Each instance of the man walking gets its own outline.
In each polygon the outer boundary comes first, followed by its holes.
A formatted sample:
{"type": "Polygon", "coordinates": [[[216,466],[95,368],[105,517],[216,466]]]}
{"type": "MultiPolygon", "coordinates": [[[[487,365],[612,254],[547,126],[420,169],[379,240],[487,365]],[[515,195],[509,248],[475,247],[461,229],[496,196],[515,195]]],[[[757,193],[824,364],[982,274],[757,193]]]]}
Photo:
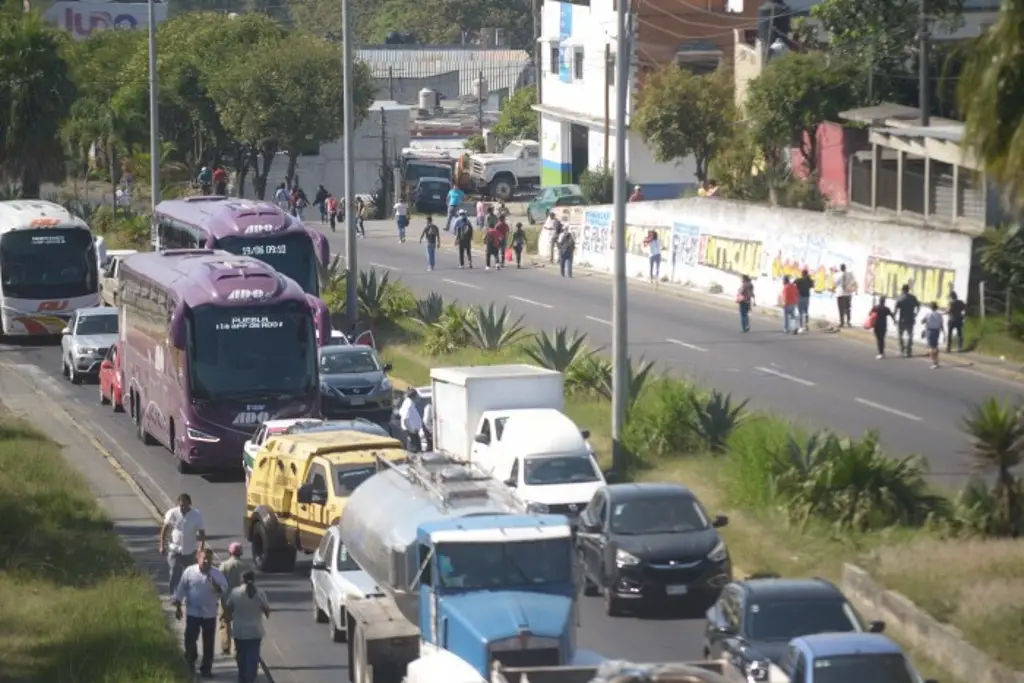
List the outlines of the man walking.
{"type": "Polygon", "coordinates": [[[898,333],[901,355],[912,357],[912,348],[914,337],[914,329],[916,318],[920,309],[920,304],[917,298],[910,291],[909,285],[902,285],[901,293],[895,304],[898,326],[898,333]],[[906,341],[903,340],[906,335],[906,341]]]}
{"type": "Polygon", "coordinates": [[[432,216],[425,217],[427,222],[419,240],[421,244],[426,238],[426,244],[427,268],[428,272],[434,270],[436,258],[436,251],[439,241],[439,228],[433,223],[432,216]]]}
{"type": "Polygon", "coordinates": [[[168,593],[172,596],[175,592],[184,570],[194,562],[196,551],[205,549],[205,526],[203,518],[199,510],[192,507],[192,502],[188,493],[181,493],[178,497],[178,505],[167,511],[158,536],[158,552],[162,555],[166,555],[169,571],[168,593]]]}
{"type": "Polygon", "coordinates": [[[183,573],[173,597],[173,604],[175,608],[175,618],[180,621],[183,616],[183,604],[185,608],[186,625],[184,635],[185,658],[193,673],[198,659],[197,642],[201,634],[203,651],[200,666],[200,675],[204,678],[213,678],[212,672],[217,614],[221,598],[226,593],[227,585],[225,578],[220,571],[212,566],[212,550],[206,549],[199,552],[197,557],[198,563],[187,568],[183,573]]]}
{"type": "Polygon", "coordinates": [[[798,295],[798,332],[801,328],[806,332],[809,328],[809,305],[811,294],[814,288],[814,281],[809,275],[809,271],[805,268],[799,277],[794,283],[797,289],[798,295]]]}
{"type": "Polygon", "coordinates": [[[544,236],[548,241],[549,257],[549,263],[555,264],[555,256],[558,245],[557,240],[561,233],[562,228],[561,224],[558,220],[554,211],[550,212],[543,226],[544,236]]]}
{"type": "Polygon", "coordinates": [[[473,228],[468,218],[465,210],[459,210],[454,229],[459,258],[459,268],[464,268],[467,262],[470,269],[473,269],[472,257],[473,228]]]}
{"type": "Polygon", "coordinates": [[[495,224],[487,227],[485,234],[485,249],[486,253],[485,264],[485,269],[490,271],[492,258],[496,269],[500,268],[499,252],[501,241],[501,235],[495,224]]]}
{"type": "Polygon", "coordinates": [[[447,215],[446,228],[451,229],[452,219],[459,215],[465,215],[461,213],[461,206],[465,199],[465,194],[458,186],[453,186],[447,194],[446,200],[448,211],[447,215]]]}
{"type": "Polygon", "coordinates": [[[421,451],[421,441],[420,434],[423,428],[422,419],[416,404],[419,395],[415,388],[410,388],[406,393],[399,409],[400,426],[406,435],[406,447],[409,452],[416,453],[421,451]]]}
{"type": "Polygon", "coordinates": [[[947,349],[947,353],[952,353],[952,340],[955,332],[957,339],[957,348],[958,352],[963,352],[963,338],[964,318],[966,310],[966,305],[958,296],[955,291],[951,291],[949,296],[948,317],[948,330],[946,335],[947,349]]]}
{"type": "Polygon", "coordinates": [[[837,298],[838,311],[839,315],[839,327],[852,327],[851,318],[851,312],[852,296],[857,293],[858,286],[855,278],[852,274],[848,272],[845,264],[841,264],[839,268],[839,273],[836,275],[833,290],[837,298]]]}
{"type": "Polygon", "coordinates": [[[944,323],[942,314],[938,310],[938,302],[932,302],[930,306],[931,310],[924,318],[925,332],[930,358],[932,362],[932,369],[939,369],[939,344],[943,333],[944,323]]]}
{"type": "Polygon", "coordinates": [[[572,278],[572,270],[575,248],[576,246],[574,236],[570,230],[566,229],[561,232],[558,241],[560,271],[561,277],[567,277],[572,278]]]}
{"type": "Polygon", "coordinates": [[[798,330],[797,320],[797,309],[799,301],[799,293],[795,283],[791,282],[789,276],[784,276],[781,296],[783,313],[783,332],[788,335],[792,329],[794,335],[798,330]]]}
{"type": "MultiPolygon", "coordinates": [[[[232,542],[229,547],[227,559],[222,562],[219,568],[224,577],[227,584],[227,589],[222,597],[226,599],[227,595],[234,589],[242,584],[242,576],[248,568],[241,558],[243,552],[242,545],[237,542],[232,542]]],[[[226,617],[226,610],[223,610],[221,616],[221,652],[226,655],[230,654],[232,641],[232,621],[226,617]]]]}

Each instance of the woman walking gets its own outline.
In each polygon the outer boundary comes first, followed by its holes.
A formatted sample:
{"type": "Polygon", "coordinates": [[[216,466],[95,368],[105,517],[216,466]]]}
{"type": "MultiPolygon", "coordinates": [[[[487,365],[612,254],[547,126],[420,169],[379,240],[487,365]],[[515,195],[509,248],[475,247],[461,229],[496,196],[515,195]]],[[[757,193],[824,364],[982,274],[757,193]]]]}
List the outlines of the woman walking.
{"type": "Polygon", "coordinates": [[[876,359],[884,359],[888,322],[891,318],[895,322],[895,315],[892,310],[888,308],[885,296],[880,296],[876,304],[872,309],[869,315],[867,327],[873,330],[875,336],[877,349],[876,359]]]}
{"type": "Polygon", "coordinates": [[[232,621],[239,683],[255,683],[259,670],[261,642],[265,632],[263,622],[263,617],[269,617],[271,611],[264,592],[256,587],[254,571],[243,572],[242,583],[229,594],[225,604],[225,618],[232,621]]]}
{"type": "Polygon", "coordinates": [[[739,310],[741,326],[742,331],[746,333],[750,331],[750,311],[755,302],[754,286],[749,276],[743,275],[741,279],[741,284],[736,296],[736,300],[739,310]]]}

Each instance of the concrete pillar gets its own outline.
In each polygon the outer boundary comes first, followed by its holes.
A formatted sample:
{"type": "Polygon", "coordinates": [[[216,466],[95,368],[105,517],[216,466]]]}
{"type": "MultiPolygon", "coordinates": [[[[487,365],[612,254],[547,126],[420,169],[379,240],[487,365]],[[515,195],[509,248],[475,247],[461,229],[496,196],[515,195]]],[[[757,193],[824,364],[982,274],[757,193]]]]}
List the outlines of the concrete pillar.
{"type": "Polygon", "coordinates": [[[871,170],[871,210],[876,212],[878,203],[878,187],[881,150],[878,144],[872,143],[871,170]]]}
{"type": "Polygon", "coordinates": [[[957,164],[953,164],[952,169],[953,199],[952,197],[952,212],[951,221],[955,224],[959,216],[960,208],[960,197],[959,176],[960,166],[957,164]]]}
{"type": "Polygon", "coordinates": [[[923,208],[925,221],[927,221],[931,213],[931,172],[931,160],[929,155],[924,157],[924,184],[923,208]]]}
{"type": "Polygon", "coordinates": [[[896,194],[897,198],[896,203],[897,216],[902,213],[903,201],[902,192],[903,194],[904,166],[904,161],[905,153],[901,150],[897,150],[897,190],[896,194]]]}

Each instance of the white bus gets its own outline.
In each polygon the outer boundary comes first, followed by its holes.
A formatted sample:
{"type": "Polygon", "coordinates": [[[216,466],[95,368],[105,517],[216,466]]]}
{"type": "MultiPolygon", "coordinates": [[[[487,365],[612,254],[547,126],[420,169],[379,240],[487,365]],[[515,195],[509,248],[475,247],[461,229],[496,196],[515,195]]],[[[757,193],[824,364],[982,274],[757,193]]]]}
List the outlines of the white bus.
{"type": "Polygon", "coordinates": [[[2,334],[6,336],[36,336],[59,335],[76,309],[99,305],[100,300],[97,256],[92,234],[87,224],[58,204],[31,199],[12,201],[0,201],[0,318],[2,322],[2,334]]]}

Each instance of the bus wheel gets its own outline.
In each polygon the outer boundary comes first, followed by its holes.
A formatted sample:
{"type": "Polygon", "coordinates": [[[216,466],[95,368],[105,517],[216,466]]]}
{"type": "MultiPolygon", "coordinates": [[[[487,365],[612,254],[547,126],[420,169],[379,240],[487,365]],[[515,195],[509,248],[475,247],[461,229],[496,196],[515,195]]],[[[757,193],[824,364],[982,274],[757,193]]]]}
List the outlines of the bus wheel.
{"type": "Polygon", "coordinates": [[[144,445],[149,446],[155,445],[155,441],[145,429],[143,416],[137,403],[135,411],[137,428],[137,435],[144,445]]]}

